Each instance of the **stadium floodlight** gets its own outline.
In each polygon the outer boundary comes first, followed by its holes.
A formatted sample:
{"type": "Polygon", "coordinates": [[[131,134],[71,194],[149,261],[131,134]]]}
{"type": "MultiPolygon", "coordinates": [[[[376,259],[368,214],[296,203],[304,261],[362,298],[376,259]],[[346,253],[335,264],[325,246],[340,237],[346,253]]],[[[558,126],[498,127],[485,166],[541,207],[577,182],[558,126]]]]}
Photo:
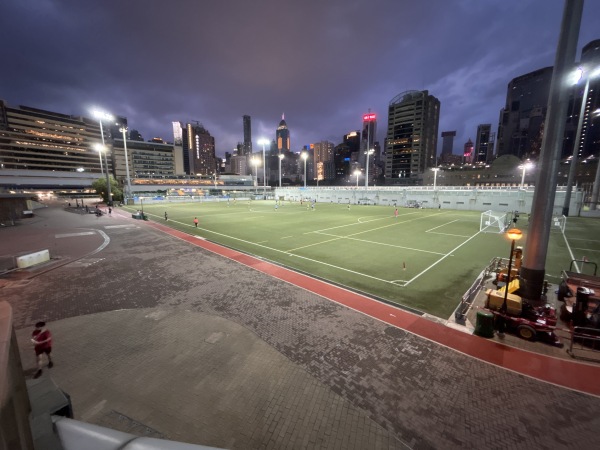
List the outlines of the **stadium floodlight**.
{"type": "Polygon", "coordinates": [[[107,204],[112,207],[111,196],[111,192],[109,174],[109,169],[104,137],[103,130],[102,121],[105,120],[109,121],[114,122],[114,117],[110,114],[96,109],[91,111],[92,115],[99,121],[102,145],[105,149],[104,153],[105,157],[106,169],[107,196],[107,204]]]}
{"type": "Polygon", "coordinates": [[[370,149],[364,152],[366,155],[366,169],[365,184],[365,188],[368,188],[369,170],[369,156],[373,154],[374,153],[374,149],[370,149]]]}
{"type": "Polygon", "coordinates": [[[254,186],[255,188],[258,183],[258,166],[260,163],[260,162],[254,155],[250,161],[250,165],[251,163],[253,167],[254,165],[254,182],[252,183],[254,186]]]}
{"type": "Polygon", "coordinates": [[[361,174],[360,169],[359,171],[358,169],[354,171],[354,175],[356,176],[356,187],[358,190],[358,183],[359,175],[361,174]]]}
{"type": "Polygon", "coordinates": [[[436,167],[431,169],[434,173],[434,178],[433,189],[435,192],[436,188],[437,174],[439,172],[440,168],[436,167]]]}
{"type": "MultiPolygon", "coordinates": [[[[126,172],[127,192],[127,197],[128,199],[131,195],[131,190],[130,177],[128,159],[128,154],[126,141],[126,137],[127,127],[123,124],[120,129],[118,130],[122,132],[124,149],[125,161],[126,172]]],[[[125,203],[127,204],[127,200],[125,203]]]]}
{"type": "Polygon", "coordinates": [[[266,199],[266,152],[265,147],[269,142],[269,140],[265,138],[261,138],[258,142],[259,145],[262,145],[263,155],[263,199],[266,199]]]}
{"type": "Polygon", "coordinates": [[[306,152],[302,152],[301,155],[301,157],[304,161],[304,187],[306,190],[306,161],[308,157],[308,153],[306,152]]]}
{"type": "Polygon", "coordinates": [[[522,176],[520,185],[520,189],[524,189],[524,184],[526,171],[534,167],[534,164],[530,161],[528,160],[522,164],[517,168],[522,169],[522,176]]]}
{"type": "Polygon", "coordinates": [[[282,160],[283,160],[285,156],[284,154],[280,154],[278,155],[279,163],[279,186],[281,189],[282,185],[282,169],[281,171],[282,160]]]}
{"type": "Polygon", "coordinates": [[[94,149],[99,153],[100,166],[102,175],[104,175],[104,172],[102,158],[102,152],[106,151],[105,150],[105,146],[102,144],[98,143],[93,145],[94,149]]]}

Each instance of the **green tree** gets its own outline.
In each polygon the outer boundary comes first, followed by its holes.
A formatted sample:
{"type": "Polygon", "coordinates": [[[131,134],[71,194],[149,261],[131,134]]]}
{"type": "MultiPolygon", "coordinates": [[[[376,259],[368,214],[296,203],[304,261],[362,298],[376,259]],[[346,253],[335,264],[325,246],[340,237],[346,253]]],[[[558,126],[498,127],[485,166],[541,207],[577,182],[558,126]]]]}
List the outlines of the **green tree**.
{"type": "MultiPolygon", "coordinates": [[[[108,202],[106,184],[106,177],[101,177],[92,183],[92,187],[96,192],[100,196],[101,196],[104,202],[108,202]]],[[[111,196],[113,201],[123,201],[123,192],[117,181],[110,175],[110,182],[111,196]]]]}

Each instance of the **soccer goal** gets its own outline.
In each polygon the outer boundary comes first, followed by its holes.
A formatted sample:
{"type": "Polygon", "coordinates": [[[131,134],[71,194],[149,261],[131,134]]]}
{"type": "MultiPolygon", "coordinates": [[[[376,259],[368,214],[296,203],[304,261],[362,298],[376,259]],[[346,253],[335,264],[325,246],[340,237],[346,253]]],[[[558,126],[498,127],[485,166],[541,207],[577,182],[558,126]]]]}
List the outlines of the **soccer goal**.
{"type": "Polygon", "coordinates": [[[508,223],[507,212],[496,212],[489,210],[481,214],[480,223],[480,232],[497,233],[501,233],[505,231],[507,227],[508,223]]]}
{"type": "Polygon", "coordinates": [[[552,218],[552,229],[558,231],[562,232],[564,235],[566,229],[567,217],[564,215],[554,215],[552,218]]]}

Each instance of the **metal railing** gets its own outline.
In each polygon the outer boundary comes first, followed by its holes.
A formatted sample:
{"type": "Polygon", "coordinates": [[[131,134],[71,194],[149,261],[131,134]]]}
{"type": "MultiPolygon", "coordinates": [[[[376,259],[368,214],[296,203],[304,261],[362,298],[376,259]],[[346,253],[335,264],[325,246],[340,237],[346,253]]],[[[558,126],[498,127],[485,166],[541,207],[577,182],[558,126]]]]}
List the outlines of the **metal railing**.
{"type": "Polygon", "coordinates": [[[465,324],[465,319],[468,312],[471,307],[473,302],[483,286],[484,286],[486,280],[492,272],[497,270],[501,262],[502,258],[495,257],[490,262],[462,297],[461,301],[454,313],[456,323],[465,324]]]}
{"type": "Polygon", "coordinates": [[[592,361],[600,361],[600,329],[584,327],[573,327],[571,330],[571,342],[567,352],[574,358],[592,361]]]}

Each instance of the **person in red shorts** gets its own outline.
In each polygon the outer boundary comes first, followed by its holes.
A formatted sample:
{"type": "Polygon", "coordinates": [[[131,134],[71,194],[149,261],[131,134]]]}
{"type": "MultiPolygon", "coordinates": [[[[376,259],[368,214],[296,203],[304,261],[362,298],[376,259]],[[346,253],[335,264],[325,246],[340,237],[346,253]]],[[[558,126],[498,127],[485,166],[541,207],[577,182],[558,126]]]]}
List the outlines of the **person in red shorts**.
{"type": "Polygon", "coordinates": [[[42,321],[35,324],[36,329],[32,333],[32,338],[31,340],[34,345],[34,349],[38,360],[38,369],[33,378],[38,378],[42,373],[42,369],[44,362],[43,354],[46,354],[48,361],[48,368],[53,368],[53,363],[51,358],[52,344],[52,336],[50,331],[46,327],[46,323],[42,321]]]}

